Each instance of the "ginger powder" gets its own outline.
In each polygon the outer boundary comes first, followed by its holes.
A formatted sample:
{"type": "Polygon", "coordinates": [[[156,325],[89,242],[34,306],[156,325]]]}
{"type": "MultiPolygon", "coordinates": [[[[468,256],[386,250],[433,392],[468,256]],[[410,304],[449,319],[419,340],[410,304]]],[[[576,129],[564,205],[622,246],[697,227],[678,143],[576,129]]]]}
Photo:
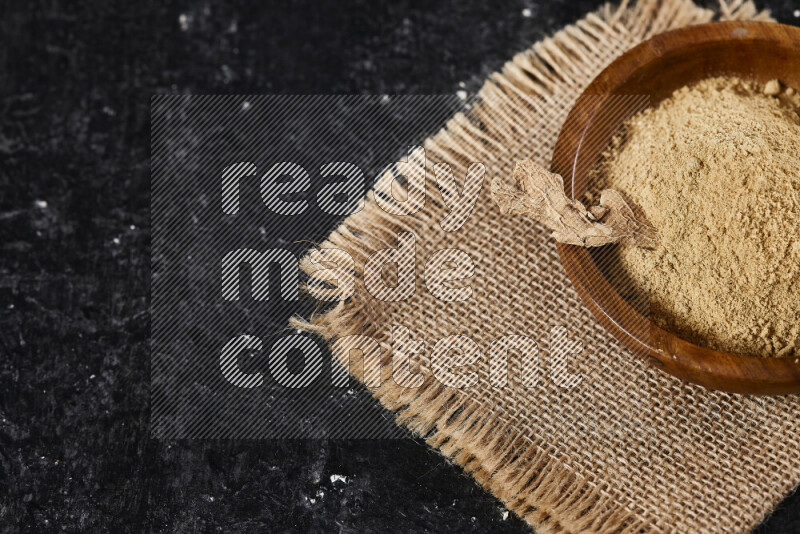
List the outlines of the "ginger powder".
{"type": "Polygon", "coordinates": [[[608,148],[594,172],[594,190],[616,188],[641,209],[659,233],[659,244],[652,250],[631,246],[619,248],[619,263],[629,282],[649,293],[651,319],[663,328],[699,345],[746,355],[800,357],[800,141],[800,96],[776,80],[763,85],[735,78],[719,76],[676,91],[670,98],[630,119],[608,148]]]}

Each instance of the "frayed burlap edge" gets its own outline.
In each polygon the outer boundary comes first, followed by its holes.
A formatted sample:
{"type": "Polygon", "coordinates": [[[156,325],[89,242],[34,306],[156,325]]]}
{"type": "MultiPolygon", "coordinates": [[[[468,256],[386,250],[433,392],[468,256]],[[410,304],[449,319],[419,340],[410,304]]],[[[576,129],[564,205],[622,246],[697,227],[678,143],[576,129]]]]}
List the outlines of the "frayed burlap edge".
{"type": "MultiPolygon", "coordinates": [[[[547,444],[516,431],[512,425],[498,425],[497,419],[468,397],[429,380],[419,389],[404,388],[386,379],[372,394],[395,415],[398,423],[405,426],[459,465],[514,512],[541,533],[589,532],[657,532],[659,520],[610,498],[600,482],[585,479],[564,465],[547,444]]],[[[611,46],[616,57],[639,42],[663,31],[714,20],[770,20],[768,12],[759,12],[751,1],[736,0],[720,3],[719,14],[699,7],[689,0],[643,0],[633,5],[605,6],[514,57],[501,71],[490,76],[477,96],[480,103],[467,114],[456,114],[446,126],[423,144],[431,160],[446,161],[455,157],[471,157],[462,147],[475,146],[477,151],[504,150],[500,131],[488,132],[484,126],[493,122],[526,123],[525,114],[514,114],[513,101],[502,98],[508,92],[523,97],[531,108],[546,104],[555,89],[585,84],[585,80],[573,77],[573,73],[598,71],[598,62],[610,60],[596,55],[592,43],[601,42],[611,46]]],[[[425,209],[411,217],[392,216],[379,207],[371,191],[367,196],[364,209],[346,219],[319,247],[345,249],[361,267],[375,250],[396,246],[397,232],[417,230],[436,223],[426,218],[425,209]]],[[[356,268],[356,295],[307,320],[293,318],[293,327],[318,334],[331,345],[338,337],[355,334],[376,336],[383,311],[381,302],[364,297],[360,266],[356,268]]],[[[320,268],[307,257],[301,260],[301,269],[310,274],[320,268]]],[[[382,366],[391,365],[391,349],[383,344],[382,366]]],[[[518,128],[534,126],[533,121],[518,128]]]]}

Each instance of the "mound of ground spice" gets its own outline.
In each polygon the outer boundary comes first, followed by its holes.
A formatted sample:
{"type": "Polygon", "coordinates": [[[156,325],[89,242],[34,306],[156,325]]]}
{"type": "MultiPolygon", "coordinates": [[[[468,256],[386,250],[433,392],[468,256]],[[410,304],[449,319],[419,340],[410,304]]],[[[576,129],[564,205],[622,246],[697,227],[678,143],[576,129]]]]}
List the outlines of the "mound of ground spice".
{"type": "Polygon", "coordinates": [[[630,246],[620,248],[620,265],[629,282],[649,292],[651,319],[663,328],[699,345],[747,355],[800,357],[800,116],[800,96],[775,81],[762,85],[735,78],[718,77],[678,90],[668,100],[631,118],[611,144],[594,172],[595,191],[608,187],[617,189],[641,208],[660,235],[655,250],[630,246]]]}

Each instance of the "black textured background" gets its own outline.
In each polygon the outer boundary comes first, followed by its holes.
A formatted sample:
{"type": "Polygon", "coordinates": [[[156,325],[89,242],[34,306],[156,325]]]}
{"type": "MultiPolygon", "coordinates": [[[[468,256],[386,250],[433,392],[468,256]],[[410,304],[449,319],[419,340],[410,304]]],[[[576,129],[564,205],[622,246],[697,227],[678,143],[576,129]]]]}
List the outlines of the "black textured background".
{"type": "MultiPolygon", "coordinates": [[[[0,1],[2,71],[0,75],[0,397],[0,530],[11,532],[145,531],[184,532],[360,532],[383,531],[526,532],[527,528],[460,471],[417,440],[354,441],[153,442],[149,437],[149,257],[149,100],[152,93],[453,93],[462,86],[469,92],[513,54],[600,4],[596,1],[462,1],[329,2],[117,1],[0,1]]],[[[762,532],[800,532],[800,496],[794,494],[763,525],[762,532]]],[[[766,1],[781,22],[797,23],[795,1],[766,1]]],[[[335,221],[321,219],[316,230],[324,233],[335,221]]]]}

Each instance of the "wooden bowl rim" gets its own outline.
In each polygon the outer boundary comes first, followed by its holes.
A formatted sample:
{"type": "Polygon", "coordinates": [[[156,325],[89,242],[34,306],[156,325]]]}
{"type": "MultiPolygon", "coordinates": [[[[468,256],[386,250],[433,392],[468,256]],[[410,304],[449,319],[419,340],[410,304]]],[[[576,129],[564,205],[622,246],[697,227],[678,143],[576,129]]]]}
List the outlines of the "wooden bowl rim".
{"type": "MultiPolygon", "coordinates": [[[[800,358],[755,357],[719,351],[694,344],[660,328],[631,308],[606,279],[597,266],[586,248],[557,243],[557,248],[566,271],[581,298],[600,322],[624,345],[636,354],[644,357],[654,366],[682,379],[713,389],[738,393],[763,394],[787,394],[800,393],[800,358]]],[[[724,21],[692,26],[659,34],[633,48],[615,60],[596,77],[581,95],[613,94],[613,90],[647,64],[641,61],[643,57],[653,61],[666,54],[677,52],[702,44],[741,41],[767,41],[800,50],[800,28],[773,23],[753,21],[724,21]],[[788,40],[776,36],[775,26],[792,37],[788,40]],[[712,32],[706,31],[709,27],[714,27],[712,32]]],[[[554,150],[552,170],[564,176],[566,193],[572,199],[574,188],[574,174],[582,136],[602,102],[596,98],[579,98],[563,125],[554,150]],[[569,162],[570,169],[558,168],[558,161],[569,162]],[[578,136],[564,132],[579,132],[578,136]]]]}

